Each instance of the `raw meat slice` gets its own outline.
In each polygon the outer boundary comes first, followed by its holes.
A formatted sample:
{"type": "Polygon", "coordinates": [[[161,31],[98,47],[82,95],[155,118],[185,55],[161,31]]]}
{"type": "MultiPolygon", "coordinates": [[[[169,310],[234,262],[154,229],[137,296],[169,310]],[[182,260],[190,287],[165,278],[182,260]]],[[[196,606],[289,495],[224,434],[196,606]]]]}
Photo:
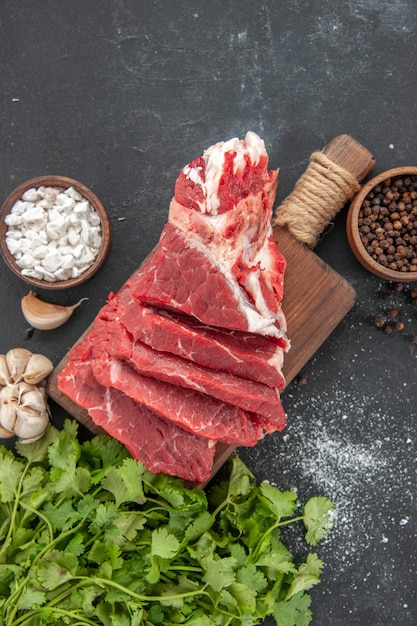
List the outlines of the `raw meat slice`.
{"type": "Polygon", "coordinates": [[[126,284],[116,295],[111,295],[109,301],[117,309],[120,320],[132,335],[134,340],[144,342],[155,350],[172,353],[206,367],[231,373],[237,376],[281,390],[285,387],[285,381],[281,370],[284,354],[283,350],[288,348],[284,339],[277,339],[260,335],[211,327],[201,324],[195,319],[144,306],[134,299],[126,284]]]}
{"type": "Polygon", "coordinates": [[[202,394],[197,400],[195,391],[178,387],[150,378],[141,375],[124,361],[109,357],[107,361],[102,358],[97,362],[93,361],[93,372],[98,381],[105,386],[111,386],[121,391],[139,403],[143,404],[157,414],[176,424],[180,427],[200,437],[233,445],[246,446],[254,446],[263,435],[262,424],[237,407],[223,403],[202,394]]]}
{"type": "MultiPolygon", "coordinates": [[[[252,419],[250,415],[241,409],[196,391],[177,386],[141,375],[125,361],[112,357],[109,351],[109,346],[103,333],[103,326],[96,321],[89,333],[93,348],[92,368],[95,377],[100,384],[106,387],[113,387],[129,396],[137,402],[143,404],[153,412],[200,437],[233,445],[252,446],[264,435],[261,422],[256,416],[252,419]]],[[[120,341],[119,335],[115,341],[120,341]]]]}
{"type": "Polygon", "coordinates": [[[159,243],[138,272],[128,283],[135,298],[144,304],[192,315],[202,322],[213,326],[285,338],[286,322],[281,306],[285,260],[276,246],[272,232],[271,217],[278,177],[278,171],[268,171],[268,160],[263,141],[254,133],[247,133],[245,140],[234,139],[216,144],[182,170],[177,180],[174,197],[171,202],[168,222],[162,232],[159,243]]]}
{"type": "Polygon", "coordinates": [[[153,413],[116,389],[100,385],[94,377],[91,364],[92,352],[91,337],[87,337],[72,349],[71,358],[58,376],[59,386],[74,402],[86,409],[94,422],[125,445],[134,458],[139,460],[152,472],[162,472],[180,477],[191,482],[204,482],[209,479],[213,462],[215,447],[213,442],[195,436],[153,413]]]}
{"type": "Polygon", "coordinates": [[[189,388],[234,405],[246,411],[256,413],[261,417],[266,432],[284,429],[286,422],[286,418],[280,402],[278,390],[266,386],[260,383],[245,380],[239,377],[224,371],[209,369],[172,354],[155,350],[140,341],[135,341],[119,320],[117,311],[110,306],[103,308],[99,316],[94,323],[95,332],[98,336],[93,351],[96,355],[97,345],[104,346],[105,353],[119,360],[125,361],[142,375],[154,378],[181,387],[189,388]]]}

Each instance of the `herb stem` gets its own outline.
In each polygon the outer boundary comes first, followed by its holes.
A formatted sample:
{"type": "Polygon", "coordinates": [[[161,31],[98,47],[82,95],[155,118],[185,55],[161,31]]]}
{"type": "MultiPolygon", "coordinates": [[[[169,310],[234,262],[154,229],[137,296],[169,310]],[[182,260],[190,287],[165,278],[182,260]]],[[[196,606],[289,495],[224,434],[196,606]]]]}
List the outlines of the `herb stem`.
{"type": "Polygon", "coordinates": [[[91,578],[82,576],[72,578],[73,581],[83,581],[88,585],[96,585],[100,587],[112,587],[125,594],[134,598],[140,602],[158,602],[162,600],[168,601],[196,596],[202,594],[210,597],[206,590],[207,585],[195,590],[176,594],[166,595],[155,595],[157,596],[139,594],[124,586],[110,579],[101,578],[99,577],[91,578]]]}
{"type": "Polygon", "coordinates": [[[19,505],[20,503],[20,496],[22,492],[23,484],[26,475],[28,471],[30,466],[30,462],[27,462],[21,474],[14,501],[14,504],[11,516],[10,524],[8,532],[3,542],[3,544],[0,550],[0,555],[7,551],[15,528],[15,523],[19,505]]]}
{"type": "Polygon", "coordinates": [[[259,548],[263,545],[264,541],[275,529],[303,520],[305,516],[301,515],[296,517],[291,518],[281,521],[277,522],[269,527],[265,531],[258,541],[257,545],[252,554],[250,560],[255,563],[259,556],[259,548]]]}
{"type": "Polygon", "coordinates": [[[50,522],[46,516],[37,509],[34,508],[29,505],[22,500],[20,503],[23,507],[24,508],[30,511],[35,515],[42,519],[42,520],[45,524],[47,526],[50,538],[51,543],[54,539],[54,535],[52,526],[50,522]]]}
{"type": "Polygon", "coordinates": [[[25,614],[13,622],[10,622],[10,626],[20,626],[28,622],[30,622],[33,617],[37,617],[42,618],[42,616],[47,617],[57,617],[59,616],[64,617],[77,618],[77,622],[73,622],[73,626],[97,626],[97,622],[94,622],[85,617],[78,615],[72,611],[69,611],[55,607],[53,609],[47,606],[39,609],[35,609],[25,613],[25,614]]]}
{"type": "MultiPolygon", "coordinates": [[[[83,520],[74,527],[56,537],[39,552],[37,553],[32,562],[31,569],[36,564],[38,560],[53,549],[57,543],[67,536],[71,535],[75,531],[76,531],[83,525],[84,521],[83,520]]],[[[3,606],[6,607],[12,605],[15,599],[28,582],[30,578],[30,570],[25,578],[21,580],[19,585],[14,591],[8,598],[5,602],[3,606]]],[[[17,611],[17,601],[15,607],[13,611],[14,616],[17,611]]]]}

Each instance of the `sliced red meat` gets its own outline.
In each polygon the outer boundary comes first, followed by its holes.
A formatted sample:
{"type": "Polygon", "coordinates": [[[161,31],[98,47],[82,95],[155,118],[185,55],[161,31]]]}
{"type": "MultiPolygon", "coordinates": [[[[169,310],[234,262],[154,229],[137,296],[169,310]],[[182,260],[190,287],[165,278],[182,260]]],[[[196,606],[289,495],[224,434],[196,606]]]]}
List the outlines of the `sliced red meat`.
{"type": "Polygon", "coordinates": [[[248,413],[237,407],[223,402],[194,390],[180,387],[145,376],[141,375],[125,361],[112,356],[101,324],[94,324],[90,332],[90,340],[93,345],[92,369],[95,377],[99,383],[106,387],[114,387],[148,408],[153,412],[200,437],[233,445],[252,446],[263,436],[262,425],[258,419],[252,419],[248,413]]]}
{"type": "Polygon", "coordinates": [[[281,308],[285,262],[274,241],[271,223],[272,210],[278,178],[278,171],[268,171],[268,159],[263,142],[252,132],[242,140],[234,139],[214,145],[183,169],[178,177],[167,223],[157,246],[139,270],[100,312],[84,340],[70,352],[68,363],[57,379],[59,388],[81,406],[86,407],[94,420],[122,442],[152,471],[164,471],[195,481],[208,480],[214,454],[214,441],[243,446],[254,445],[265,433],[284,428],[285,416],[278,394],[285,384],[281,369],[284,353],[289,347],[286,331],[286,320],[281,308]]]}
{"type": "Polygon", "coordinates": [[[202,157],[186,166],[178,177],[174,197],[170,206],[169,219],[156,248],[129,284],[135,298],[144,304],[192,315],[203,323],[218,327],[279,337],[285,337],[286,323],[281,307],[285,261],[274,241],[271,223],[272,209],[278,177],[277,171],[268,171],[268,160],[263,141],[253,133],[248,133],[244,141],[235,139],[217,144],[208,149],[202,157]]]}
{"type": "Polygon", "coordinates": [[[104,387],[98,383],[93,374],[91,363],[92,344],[88,335],[83,341],[72,349],[71,358],[58,376],[59,388],[80,406],[86,409],[94,422],[125,445],[134,458],[139,460],[152,472],[160,472],[177,476],[190,481],[204,482],[209,479],[213,461],[215,447],[211,441],[197,437],[153,413],[144,406],[133,401],[130,397],[111,387],[104,387]]]}
{"type": "MultiPolygon", "coordinates": [[[[281,430],[285,427],[286,419],[280,402],[278,390],[268,387],[263,384],[245,380],[230,373],[219,370],[209,369],[172,354],[155,350],[140,341],[134,341],[131,335],[118,319],[117,311],[110,306],[104,307],[94,324],[95,332],[98,336],[96,343],[112,357],[126,362],[142,375],[209,395],[211,397],[234,405],[246,411],[258,414],[264,422],[266,430],[281,430]]],[[[98,348],[94,347],[94,355],[98,348]]]]}
{"type": "Polygon", "coordinates": [[[171,353],[206,367],[230,373],[248,380],[258,382],[279,390],[284,389],[285,381],[281,370],[284,354],[283,349],[287,349],[287,343],[282,339],[266,337],[260,335],[216,328],[205,325],[190,317],[180,316],[150,307],[145,307],[134,299],[127,284],[116,295],[111,297],[112,305],[117,308],[119,319],[132,335],[135,341],[142,341],[155,350],[171,353]]]}

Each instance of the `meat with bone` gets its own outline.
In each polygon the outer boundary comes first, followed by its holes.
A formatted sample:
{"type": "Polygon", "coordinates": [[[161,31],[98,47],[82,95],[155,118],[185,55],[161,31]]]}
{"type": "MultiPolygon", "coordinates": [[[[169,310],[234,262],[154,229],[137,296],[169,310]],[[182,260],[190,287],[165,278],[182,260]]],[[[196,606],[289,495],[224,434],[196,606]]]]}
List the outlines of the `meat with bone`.
{"type": "Polygon", "coordinates": [[[271,217],[278,177],[278,171],[268,171],[268,159],[263,142],[253,133],[247,133],[245,140],[234,139],[216,144],[183,169],[177,180],[174,197],[170,205],[168,220],[157,246],[136,275],[128,283],[133,295],[138,301],[151,306],[182,312],[212,326],[262,334],[277,337],[285,337],[286,323],[281,306],[285,260],[279,251],[273,237],[271,217]]]}
{"type": "Polygon", "coordinates": [[[91,338],[88,334],[83,340],[72,349],[70,358],[65,367],[58,375],[60,389],[77,404],[87,410],[94,423],[124,444],[134,458],[138,459],[152,472],[160,472],[201,482],[209,479],[215,451],[214,442],[195,436],[153,413],[142,405],[134,402],[130,397],[111,387],[104,387],[97,382],[92,369],[92,347],[91,338]]]}
{"type": "Polygon", "coordinates": [[[253,133],[248,133],[244,140],[235,139],[215,145],[183,169],[178,178],[166,225],[157,246],[136,274],[128,280],[116,296],[112,295],[83,340],[91,351],[87,368],[83,354],[75,347],[58,379],[59,388],[87,409],[94,420],[132,449],[151,471],[167,471],[192,481],[207,480],[207,465],[213,461],[213,441],[222,441],[236,445],[252,445],[267,432],[282,429],[286,417],[278,398],[285,382],[281,370],[284,351],[289,348],[285,318],[281,306],[285,262],[272,237],[271,216],[277,182],[277,171],[268,171],[268,160],[263,142],[253,133]],[[277,410],[275,418],[241,408],[242,402],[260,407],[251,383],[260,383],[277,397],[277,410]],[[230,385],[220,400],[220,382],[225,373],[239,379],[234,399],[230,385]],[[185,452],[181,469],[176,467],[180,448],[185,452]],[[167,445],[152,445],[157,432],[167,445]],[[145,425],[148,418],[153,423],[148,435],[145,425]],[[174,452],[167,441],[172,437],[176,443],[174,452]],[[245,400],[239,397],[246,383],[245,400]],[[90,400],[83,396],[93,389],[90,400]],[[200,391],[203,379],[205,392],[200,391]]]}

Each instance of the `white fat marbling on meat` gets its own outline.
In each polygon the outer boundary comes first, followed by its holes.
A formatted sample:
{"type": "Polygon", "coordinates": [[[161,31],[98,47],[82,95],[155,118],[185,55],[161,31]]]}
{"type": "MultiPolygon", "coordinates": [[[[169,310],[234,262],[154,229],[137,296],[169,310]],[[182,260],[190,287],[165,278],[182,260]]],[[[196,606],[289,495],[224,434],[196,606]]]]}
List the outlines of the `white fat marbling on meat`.
{"type": "Polygon", "coordinates": [[[203,182],[201,176],[201,172],[202,168],[201,166],[197,167],[191,167],[188,165],[183,168],[183,174],[195,184],[198,185],[202,185],[203,182]]]}
{"type": "Polygon", "coordinates": [[[237,138],[233,138],[225,142],[220,142],[212,146],[205,151],[203,156],[206,162],[204,183],[198,175],[199,180],[194,179],[194,173],[190,173],[197,168],[187,168],[190,170],[187,176],[197,184],[200,184],[204,195],[205,201],[199,204],[201,212],[213,215],[217,215],[220,202],[218,195],[219,185],[223,170],[225,159],[225,155],[230,152],[235,152],[233,173],[235,173],[246,166],[245,155],[249,155],[253,165],[257,164],[262,156],[266,156],[266,152],[264,142],[256,133],[249,131],[246,135],[243,141],[237,138]]]}

